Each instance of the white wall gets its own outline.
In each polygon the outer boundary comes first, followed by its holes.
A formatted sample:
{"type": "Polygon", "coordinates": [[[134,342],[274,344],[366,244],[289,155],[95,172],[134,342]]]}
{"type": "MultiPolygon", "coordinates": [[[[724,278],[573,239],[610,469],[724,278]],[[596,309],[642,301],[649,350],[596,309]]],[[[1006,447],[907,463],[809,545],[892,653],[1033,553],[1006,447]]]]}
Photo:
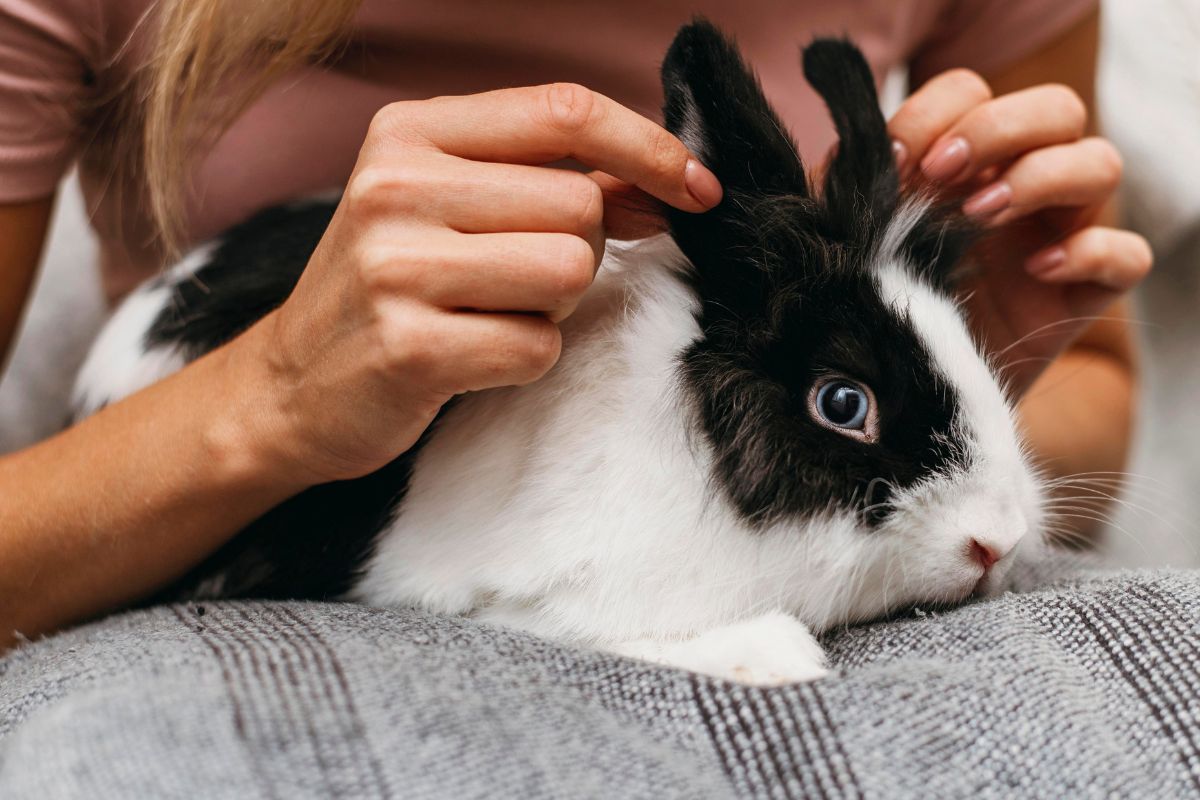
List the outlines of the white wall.
{"type": "Polygon", "coordinates": [[[77,183],[73,178],[64,185],[52,225],[50,240],[33,296],[24,318],[10,366],[0,381],[0,452],[12,450],[36,441],[60,429],[68,411],[66,399],[73,375],[85,355],[87,344],[103,320],[103,302],[96,267],[96,246],[87,222],[77,183]]]}
{"type": "Polygon", "coordinates": [[[1156,268],[1136,297],[1141,322],[1137,332],[1143,347],[1143,393],[1138,433],[1125,499],[1107,538],[1107,551],[1119,562],[1136,565],[1169,564],[1200,567],[1200,4],[1194,0],[1104,0],[1103,60],[1098,91],[1104,129],[1122,151],[1126,164],[1123,203],[1128,224],[1148,237],[1156,252],[1156,268]]]}

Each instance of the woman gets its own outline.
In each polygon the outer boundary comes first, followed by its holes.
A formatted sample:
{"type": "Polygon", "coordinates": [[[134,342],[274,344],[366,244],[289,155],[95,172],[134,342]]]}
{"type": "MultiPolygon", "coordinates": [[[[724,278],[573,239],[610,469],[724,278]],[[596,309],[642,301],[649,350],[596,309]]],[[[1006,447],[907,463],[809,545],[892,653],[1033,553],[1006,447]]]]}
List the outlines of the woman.
{"type": "Polygon", "coordinates": [[[1146,274],[1151,257],[1141,238],[1097,224],[1119,179],[1120,159],[1105,141],[1087,136],[1097,20],[1092,2],[747,3],[661,3],[623,13],[617,4],[438,3],[312,0],[254,4],[228,0],[74,0],[0,0],[0,277],[0,342],[7,346],[33,275],[58,177],[77,157],[102,244],[105,287],[113,301],[160,266],[165,251],[216,233],[260,207],[335,185],[348,187],[337,214],[291,298],[241,337],[163,382],[32,448],[0,459],[0,504],[0,635],[6,645],[135,600],[183,573],[261,512],[311,485],[370,473],[411,445],[447,399],[459,392],[534,381],[555,363],[560,345],[557,327],[590,283],[605,236],[638,236],[654,229],[654,216],[633,211],[644,196],[696,213],[719,203],[722,187],[675,139],[636,111],[655,115],[657,62],[676,27],[698,11],[735,34],[811,161],[832,142],[823,114],[799,77],[796,43],[822,31],[847,32],[863,45],[878,72],[906,63],[916,90],[890,122],[902,169],[971,193],[964,210],[991,224],[1022,221],[979,257],[985,266],[969,301],[976,330],[1005,366],[1036,453],[1054,473],[1120,469],[1127,444],[1133,379],[1126,324],[1105,309],[1146,274]],[[595,170],[589,174],[537,166],[568,157],[595,170]]]}

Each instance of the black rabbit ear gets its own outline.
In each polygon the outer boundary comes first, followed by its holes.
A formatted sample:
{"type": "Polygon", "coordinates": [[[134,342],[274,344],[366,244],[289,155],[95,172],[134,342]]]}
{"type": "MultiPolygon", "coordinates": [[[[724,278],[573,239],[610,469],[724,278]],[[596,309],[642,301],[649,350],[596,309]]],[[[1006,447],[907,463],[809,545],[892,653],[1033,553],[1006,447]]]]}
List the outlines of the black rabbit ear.
{"type": "Polygon", "coordinates": [[[899,181],[885,119],[880,107],[872,73],[862,53],[849,41],[837,39],[817,39],[803,51],[804,75],[828,106],[839,137],[837,152],[830,165],[825,178],[824,197],[832,221],[846,238],[852,238],[853,231],[869,231],[873,225],[887,221],[895,210],[899,196],[899,181]]]}
{"type": "Polygon", "coordinates": [[[664,113],[666,126],[718,177],[727,193],[743,191],[755,194],[807,194],[804,171],[794,143],[765,98],[758,80],[743,61],[736,47],[706,20],[699,19],[680,29],[663,62],[662,77],[665,99],[664,113]]]}
{"type": "Polygon", "coordinates": [[[676,243],[690,261],[709,322],[724,319],[735,329],[738,320],[763,306],[770,299],[770,277],[776,250],[766,246],[771,220],[782,223],[790,230],[799,226],[799,216],[788,210],[811,203],[803,167],[793,142],[766,100],[756,78],[742,60],[735,46],[707,21],[698,20],[680,29],[664,60],[662,72],[666,124],[717,177],[725,193],[721,204],[704,214],[694,214],[667,208],[667,218],[676,243]]]}

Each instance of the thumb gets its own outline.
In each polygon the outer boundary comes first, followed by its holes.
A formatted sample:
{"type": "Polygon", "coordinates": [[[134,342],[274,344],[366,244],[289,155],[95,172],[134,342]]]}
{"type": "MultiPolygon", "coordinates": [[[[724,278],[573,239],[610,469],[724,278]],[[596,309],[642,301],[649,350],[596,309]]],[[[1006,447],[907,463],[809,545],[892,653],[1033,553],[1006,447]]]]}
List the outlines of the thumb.
{"type": "Polygon", "coordinates": [[[637,187],[603,172],[593,171],[588,176],[601,186],[604,196],[604,221],[605,233],[608,238],[619,240],[632,240],[645,238],[667,231],[666,222],[663,213],[665,205],[637,187]]]}

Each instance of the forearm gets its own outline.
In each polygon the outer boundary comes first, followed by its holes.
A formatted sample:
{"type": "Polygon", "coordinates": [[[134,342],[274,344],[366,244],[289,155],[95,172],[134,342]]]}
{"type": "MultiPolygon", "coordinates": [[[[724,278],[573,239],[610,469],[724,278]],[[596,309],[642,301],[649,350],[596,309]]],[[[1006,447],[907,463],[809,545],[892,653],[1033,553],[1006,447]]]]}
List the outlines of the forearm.
{"type": "Polygon", "coordinates": [[[8,500],[0,505],[0,648],[12,645],[16,632],[32,637],[138,599],[181,575],[262,512],[304,487],[272,468],[261,374],[252,336],[210,354],[172,377],[102,411],[48,441],[0,459],[0,493],[8,500]]]}
{"type": "Polygon", "coordinates": [[[53,196],[30,202],[15,204],[0,204],[0,269],[0,372],[4,368],[11,346],[14,341],[23,310],[29,298],[44,243],[44,236],[54,204],[53,196]]]}
{"type": "Polygon", "coordinates": [[[1052,479],[1099,473],[1118,473],[1124,470],[1129,450],[1136,397],[1135,380],[1129,363],[1111,352],[1086,346],[1075,346],[1052,363],[1027,392],[1019,406],[1021,422],[1035,457],[1052,479]]]}

